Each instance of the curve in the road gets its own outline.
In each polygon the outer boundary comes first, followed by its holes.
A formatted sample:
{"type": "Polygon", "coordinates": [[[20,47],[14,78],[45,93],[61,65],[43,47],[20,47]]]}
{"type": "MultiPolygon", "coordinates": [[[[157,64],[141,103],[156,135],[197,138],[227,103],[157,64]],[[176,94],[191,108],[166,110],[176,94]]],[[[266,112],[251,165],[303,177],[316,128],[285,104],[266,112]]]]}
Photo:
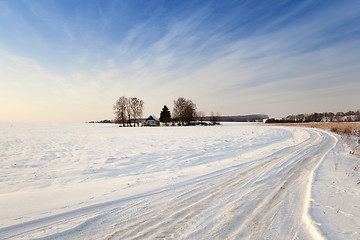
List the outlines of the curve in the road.
{"type": "Polygon", "coordinates": [[[317,227],[309,212],[311,196],[311,186],[315,169],[319,166],[325,157],[335,146],[337,139],[327,132],[313,129],[303,129],[308,132],[310,137],[299,144],[294,146],[281,148],[269,155],[260,156],[254,161],[236,166],[164,189],[134,197],[97,205],[15,226],[0,230],[0,236],[6,239],[30,236],[47,236],[44,239],[218,239],[299,239],[317,238],[323,236],[317,227]],[[84,223],[52,235],[46,235],[46,230],[62,224],[71,225],[73,219],[84,219],[84,223]]]}

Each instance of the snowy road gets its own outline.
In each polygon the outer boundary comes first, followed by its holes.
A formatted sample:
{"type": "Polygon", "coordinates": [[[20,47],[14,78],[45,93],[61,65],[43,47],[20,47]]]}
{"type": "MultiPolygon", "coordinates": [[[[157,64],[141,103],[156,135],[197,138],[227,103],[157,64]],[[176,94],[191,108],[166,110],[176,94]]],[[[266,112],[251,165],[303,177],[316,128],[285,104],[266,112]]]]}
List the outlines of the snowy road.
{"type": "MultiPolygon", "coordinates": [[[[4,227],[0,229],[0,239],[42,238],[49,239],[313,239],[321,239],[324,235],[318,227],[312,216],[312,187],[314,172],[337,143],[337,138],[329,133],[319,130],[309,129],[279,128],[282,133],[277,142],[270,139],[261,146],[247,151],[235,158],[224,154],[224,158],[218,155],[216,161],[207,163],[210,170],[211,164],[229,163],[194,177],[181,179],[177,177],[171,184],[142,190],[133,195],[91,205],[4,227]]],[[[256,130],[269,127],[252,126],[251,131],[259,136],[256,130]]]]}

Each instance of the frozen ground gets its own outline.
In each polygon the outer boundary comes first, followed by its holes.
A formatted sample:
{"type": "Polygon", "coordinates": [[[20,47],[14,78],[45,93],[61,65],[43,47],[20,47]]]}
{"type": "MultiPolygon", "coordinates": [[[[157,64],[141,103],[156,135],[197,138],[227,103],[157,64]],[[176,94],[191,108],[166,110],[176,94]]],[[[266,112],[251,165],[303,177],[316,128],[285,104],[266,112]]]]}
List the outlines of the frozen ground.
{"type": "Polygon", "coordinates": [[[360,239],[360,194],[359,177],[357,169],[358,155],[350,155],[340,137],[321,130],[300,128],[265,126],[253,124],[227,124],[215,127],[120,128],[110,124],[88,124],[0,123],[0,239],[229,239],[360,239]]]}

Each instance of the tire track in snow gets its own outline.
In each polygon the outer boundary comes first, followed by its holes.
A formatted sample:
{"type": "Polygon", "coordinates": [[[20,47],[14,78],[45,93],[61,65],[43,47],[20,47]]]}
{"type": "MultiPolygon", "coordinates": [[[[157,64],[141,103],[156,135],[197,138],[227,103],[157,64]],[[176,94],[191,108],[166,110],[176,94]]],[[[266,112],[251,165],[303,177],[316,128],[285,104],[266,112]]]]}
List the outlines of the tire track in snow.
{"type": "Polygon", "coordinates": [[[319,223],[316,223],[314,219],[311,217],[310,208],[310,204],[312,200],[311,195],[312,183],[313,185],[315,171],[316,171],[324,160],[326,156],[331,150],[335,148],[336,144],[338,143],[338,139],[333,135],[324,131],[318,130],[334,139],[332,146],[332,147],[327,150],[327,151],[321,158],[313,169],[310,174],[310,178],[307,186],[306,193],[306,197],[305,206],[303,214],[303,220],[307,227],[311,235],[314,239],[325,239],[325,238],[320,231],[316,226],[319,223]]]}
{"type": "Polygon", "coordinates": [[[136,228],[124,234],[125,229],[129,229],[126,225],[112,234],[108,239],[125,237],[130,239],[155,238],[187,238],[192,239],[203,238],[222,239],[227,238],[234,239],[245,238],[249,239],[270,238],[287,238],[301,236],[313,236],[312,231],[308,232],[307,226],[303,226],[301,216],[304,211],[308,211],[304,203],[305,195],[305,187],[309,181],[309,174],[332,148],[331,141],[327,135],[314,130],[308,130],[313,132],[313,141],[305,143],[285,154],[260,162],[245,170],[240,170],[232,176],[227,174],[216,179],[212,179],[206,183],[201,183],[200,187],[188,186],[192,190],[190,196],[186,197],[181,196],[181,203],[186,203],[186,207],[177,202],[161,210],[162,205],[158,208],[154,207],[151,214],[146,215],[147,220],[145,225],[135,221],[136,228]],[[226,216],[225,220],[218,217],[217,224],[202,224],[205,231],[190,227],[194,225],[200,226],[198,222],[204,221],[206,217],[196,220],[196,216],[200,216],[203,211],[208,211],[212,204],[215,204],[214,211],[232,213],[232,217],[226,216]],[[269,171],[277,165],[292,162],[277,172],[281,177],[274,178],[257,185],[258,178],[269,171]],[[274,236],[268,234],[273,232],[266,226],[276,219],[282,218],[283,226],[276,226],[283,230],[274,236]],[[222,208],[215,202],[226,202],[222,208]],[[214,229],[207,229],[207,225],[212,225],[214,229]],[[291,221],[291,229],[286,228],[291,221]],[[229,195],[234,194],[230,202],[229,195]],[[288,207],[286,211],[279,207],[288,207]],[[233,190],[239,191],[236,195],[233,190]],[[204,238],[204,232],[208,232],[204,238]],[[197,230],[199,235],[194,234],[197,230]],[[174,212],[169,216],[169,212],[174,212]]]}
{"type": "MultiPolygon", "coordinates": [[[[274,154],[273,158],[266,157],[264,161],[260,161],[248,168],[244,169],[237,169],[234,175],[229,178],[229,175],[227,174],[218,179],[213,179],[209,182],[205,181],[200,183],[200,186],[186,186],[192,190],[190,196],[185,196],[180,189],[180,196],[176,196],[175,199],[181,198],[180,203],[176,201],[174,205],[168,206],[163,210],[158,211],[153,207],[152,213],[156,213],[156,216],[145,214],[147,219],[163,219],[170,218],[170,220],[162,220],[161,224],[157,224],[154,220],[147,221],[146,225],[142,225],[142,219],[138,222],[133,218],[131,226],[124,225],[123,228],[118,230],[110,235],[110,238],[122,236],[122,238],[127,238],[131,239],[131,235],[134,239],[141,238],[155,238],[155,236],[160,235],[160,237],[171,236],[170,231],[165,230],[159,234],[158,229],[179,229],[179,227],[189,222],[188,220],[197,215],[203,210],[207,210],[210,204],[217,201],[222,196],[226,196],[227,193],[235,188],[243,189],[257,178],[250,178],[251,176],[255,176],[258,171],[265,172],[270,166],[278,163],[286,157],[288,157],[293,154],[294,150],[291,151],[281,156],[274,154]],[[165,216],[176,208],[178,210],[169,216],[165,216]],[[183,202],[186,203],[186,207],[181,206],[183,202]],[[131,232],[125,234],[127,228],[131,232]],[[206,184],[211,187],[203,186],[206,184]],[[187,214],[182,213],[187,212],[187,214]],[[138,226],[134,228],[133,226],[138,226]]],[[[303,145],[296,147],[297,152],[305,146],[303,145]]],[[[180,235],[174,233],[174,238],[180,237],[180,235]]],[[[309,145],[313,142],[306,142],[305,145],[309,145]]],[[[245,191],[244,195],[248,195],[250,192],[245,191]]]]}
{"type": "Polygon", "coordinates": [[[171,188],[157,191],[137,197],[101,204],[45,219],[26,225],[8,228],[9,238],[18,237],[36,230],[44,229],[44,222],[49,227],[62,223],[71,222],[72,218],[81,218],[88,219],[81,224],[62,232],[49,236],[43,239],[181,239],[275,239],[306,238],[313,235],[307,223],[302,217],[304,212],[308,212],[308,187],[312,180],[311,175],[324,157],[332,148],[333,142],[329,134],[320,131],[309,129],[311,137],[298,145],[279,150],[268,156],[263,156],[255,161],[246,164],[242,164],[216,173],[204,176],[183,184],[179,184],[171,188]],[[11,235],[11,230],[18,231],[23,229],[23,234],[11,235]]]}

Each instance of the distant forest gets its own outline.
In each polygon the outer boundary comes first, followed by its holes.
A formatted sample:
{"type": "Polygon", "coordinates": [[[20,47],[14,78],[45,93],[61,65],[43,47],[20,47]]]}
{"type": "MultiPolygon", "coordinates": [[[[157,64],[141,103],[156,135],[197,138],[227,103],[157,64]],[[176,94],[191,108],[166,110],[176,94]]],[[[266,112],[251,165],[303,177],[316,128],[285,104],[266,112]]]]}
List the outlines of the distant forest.
{"type": "Polygon", "coordinates": [[[272,118],[267,120],[266,123],[290,123],[323,122],[359,122],[360,120],[360,112],[359,110],[357,111],[339,112],[335,113],[329,112],[318,113],[306,114],[290,115],[284,118],[280,119],[276,119],[272,118]]]}
{"type": "Polygon", "coordinates": [[[199,117],[195,118],[198,120],[207,121],[213,121],[214,116],[217,122],[263,122],[264,119],[268,119],[269,117],[268,115],[262,114],[254,114],[252,115],[247,115],[229,116],[219,116],[221,115],[211,116],[199,117]]]}

